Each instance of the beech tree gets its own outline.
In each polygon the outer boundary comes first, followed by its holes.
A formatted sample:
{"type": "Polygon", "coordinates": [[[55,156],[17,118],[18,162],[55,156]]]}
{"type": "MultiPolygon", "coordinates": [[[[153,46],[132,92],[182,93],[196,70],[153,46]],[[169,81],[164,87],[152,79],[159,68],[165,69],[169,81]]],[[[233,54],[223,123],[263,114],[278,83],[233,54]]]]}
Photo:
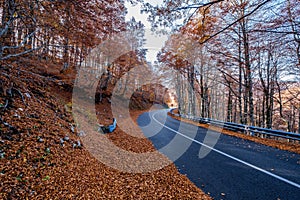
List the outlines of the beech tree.
{"type": "MultiPolygon", "coordinates": [[[[300,8],[298,0],[275,1],[267,0],[262,1],[254,0],[215,0],[209,1],[179,0],[167,0],[157,5],[141,0],[132,0],[133,3],[142,3],[143,12],[148,13],[153,30],[164,32],[173,30],[172,34],[158,55],[158,60],[164,67],[174,69],[179,73],[176,79],[177,98],[179,109],[182,113],[226,120],[251,125],[256,125],[269,128],[278,128],[291,131],[300,131],[300,112],[299,99],[300,93],[297,89],[300,75],[300,24],[299,20],[300,8]]],[[[24,1],[16,0],[1,0],[0,5],[0,59],[2,63],[14,61],[18,62],[22,60],[39,60],[38,64],[51,62],[60,67],[60,73],[68,74],[70,69],[78,67],[85,67],[92,72],[100,73],[100,90],[105,94],[107,87],[113,87],[124,74],[134,67],[145,64],[144,36],[145,32],[143,24],[135,19],[125,22],[126,9],[124,5],[124,0],[95,1],[81,0],[24,1]],[[110,41],[106,48],[91,56],[92,49],[106,41],[110,41]],[[126,42],[121,42],[116,38],[111,40],[111,36],[122,32],[127,35],[120,34],[126,42]],[[118,54],[126,44],[132,50],[123,55],[118,54]]],[[[139,77],[132,81],[132,75],[127,76],[118,84],[119,92],[125,94],[129,87],[140,88],[142,81],[139,77]]],[[[167,73],[160,76],[167,77],[167,73]]]]}
{"type": "Polygon", "coordinates": [[[0,2],[1,8],[1,28],[0,35],[1,39],[0,52],[0,59],[5,60],[33,52],[41,59],[45,59],[60,60],[63,66],[62,72],[70,65],[70,61],[74,65],[81,62],[89,51],[89,49],[94,47],[104,39],[108,33],[113,33],[125,30],[125,9],[123,0],[113,0],[104,2],[99,0],[92,1],[65,1],[31,1],[5,0],[0,2]]]}
{"type": "MultiPolygon", "coordinates": [[[[212,1],[207,4],[194,3],[190,1],[166,1],[159,6],[144,5],[145,11],[151,14],[150,20],[154,28],[160,25],[164,25],[178,30],[180,35],[184,29],[190,38],[197,39],[200,48],[193,52],[197,59],[179,57],[178,49],[180,49],[180,45],[176,45],[176,36],[171,37],[159,55],[160,61],[169,66],[178,69],[183,73],[188,73],[191,62],[199,79],[198,85],[201,105],[200,110],[204,111],[200,116],[211,116],[217,106],[212,106],[214,98],[224,99],[225,105],[219,113],[226,113],[226,120],[230,121],[270,128],[277,128],[295,131],[297,122],[299,130],[299,110],[298,103],[288,104],[284,99],[289,96],[289,102],[298,100],[298,91],[294,90],[299,71],[298,50],[299,30],[299,7],[296,1],[264,1],[232,0],[230,1],[212,1]],[[212,87],[207,90],[208,80],[204,78],[210,71],[200,71],[203,66],[203,61],[208,61],[210,69],[216,68],[222,79],[217,76],[210,76],[220,82],[223,86],[214,85],[214,88],[221,88],[224,92],[218,95],[212,87]],[[177,19],[185,19],[182,26],[182,21],[178,21],[181,27],[173,26],[177,19]],[[295,75],[289,84],[285,80],[289,75],[295,75]],[[209,23],[207,30],[203,22],[209,23]],[[279,123],[278,117],[284,120],[279,123]],[[205,91],[208,91],[208,99],[205,91]],[[278,127],[278,123],[284,125],[278,127]]],[[[178,88],[181,92],[178,98],[179,107],[188,102],[180,100],[184,90],[178,88]]]]}
{"type": "Polygon", "coordinates": [[[34,42],[34,36],[36,33],[36,15],[34,11],[36,6],[35,2],[28,1],[8,0],[3,0],[0,2],[1,12],[1,18],[0,39],[1,37],[0,46],[0,60],[5,60],[14,57],[20,56],[38,49],[33,46],[34,42]]]}

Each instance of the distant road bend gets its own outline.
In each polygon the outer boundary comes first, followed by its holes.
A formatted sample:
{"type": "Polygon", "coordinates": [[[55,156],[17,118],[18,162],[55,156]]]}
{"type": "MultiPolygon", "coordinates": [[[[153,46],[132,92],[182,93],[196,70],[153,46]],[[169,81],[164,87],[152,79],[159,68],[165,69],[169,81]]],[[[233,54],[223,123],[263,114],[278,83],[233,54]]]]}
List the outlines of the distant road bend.
{"type": "MultiPolygon", "coordinates": [[[[142,114],[138,119],[138,123],[144,133],[153,143],[156,148],[172,160],[175,160],[175,165],[182,174],[186,174],[189,179],[205,192],[210,194],[215,199],[277,199],[293,199],[297,200],[300,199],[300,155],[295,153],[280,150],[260,144],[230,136],[221,134],[217,142],[213,147],[203,142],[207,132],[207,129],[184,123],[174,119],[167,115],[168,110],[159,110],[142,114]],[[200,148],[205,148],[211,152],[202,158],[198,156],[200,148]]],[[[209,131],[210,137],[219,137],[217,132],[209,131]]]]}

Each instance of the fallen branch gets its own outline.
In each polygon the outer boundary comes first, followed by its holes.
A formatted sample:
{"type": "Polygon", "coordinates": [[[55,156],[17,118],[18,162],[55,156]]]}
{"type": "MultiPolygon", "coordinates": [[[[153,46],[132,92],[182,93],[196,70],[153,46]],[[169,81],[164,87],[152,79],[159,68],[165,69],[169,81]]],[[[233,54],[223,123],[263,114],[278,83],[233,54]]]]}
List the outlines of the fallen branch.
{"type": "Polygon", "coordinates": [[[5,111],[8,106],[9,102],[9,100],[7,98],[5,101],[5,105],[0,107],[2,108],[2,111],[5,111]]]}
{"type": "Polygon", "coordinates": [[[9,129],[13,131],[13,133],[19,134],[17,133],[19,133],[18,129],[6,122],[0,117],[0,123],[9,128],[9,129]]]}
{"type": "Polygon", "coordinates": [[[25,106],[27,106],[27,105],[24,98],[23,94],[17,89],[13,88],[12,90],[13,90],[18,93],[21,98],[23,103],[24,103],[25,106]]]}

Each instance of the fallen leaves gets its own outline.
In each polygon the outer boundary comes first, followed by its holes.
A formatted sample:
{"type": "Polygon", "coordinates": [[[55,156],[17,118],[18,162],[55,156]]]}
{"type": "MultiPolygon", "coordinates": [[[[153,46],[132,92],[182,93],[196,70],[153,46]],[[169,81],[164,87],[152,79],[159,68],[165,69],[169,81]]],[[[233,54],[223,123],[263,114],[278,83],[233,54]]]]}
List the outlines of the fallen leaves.
{"type": "MultiPolygon", "coordinates": [[[[120,172],[105,165],[92,156],[82,144],[77,134],[84,136],[84,132],[77,133],[72,119],[68,109],[66,111],[63,98],[54,97],[49,91],[53,89],[59,92],[58,96],[72,96],[55,88],[47,88],[56,83],[47,82],[43,79],[16,69],[10,69],[10,76],[18,77],[18,81],[15,85],[24,95],[27,106],[25,106],[20,97],[16,96],[11,108],[3,113],[3,119],[16,128],[21,134],[12,134],[6,126],[0,125],[1,138],[0,145],[0,199],[126,199],[211,199],[188,180],[185,176],[180,174],[173,164],[160,170],[145,174],[136,174],[120,172]],[[16,112],[19,117],[13,117],[16,112]],[[6,134],[9,139],[3,138],[6,134]]],[[[126,134],[117,128],[115,132],[109,135],[109,139],[122,149],[134,152],[146,152],[155,150],[152,144],[148,139],[135,138],[126,134]]],[[[96,109],[102,111],[106,108],[105,115],[98,116],[99,121],[105,121],[110,122],[112,118],[109,104],[99,104],[96,109]]],[[[0,96],[0,104],[4,104],[4,98],[0,96]]],[[[67,97],[65,102],[71,102],[67,97]]],[[[139,113],[135,113],[136,118],[139,113]]]]}

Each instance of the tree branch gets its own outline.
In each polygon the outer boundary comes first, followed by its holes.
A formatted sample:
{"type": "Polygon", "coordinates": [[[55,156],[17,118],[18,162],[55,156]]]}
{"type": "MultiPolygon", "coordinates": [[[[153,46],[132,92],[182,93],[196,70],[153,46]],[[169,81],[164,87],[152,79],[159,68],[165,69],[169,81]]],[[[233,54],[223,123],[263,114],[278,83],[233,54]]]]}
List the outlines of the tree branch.
{"type": "Polygon", "coordinates": [[[209,3],[194,4],[183,7],[177,8],[170,11],[172,12],[181,10],[192,9],[197,9],[197,10],[201,8],[201,7],[205,7],[211,5],[224,1],[225,0],[214,0],[216,1],[207,2],[209,3]]]}
{"type": "Polygon", "coordinates": [[[263,30],[255,29],[248,32],[260,32],[269,33],[284,34],[288,34],[286,35],[293,34],[297,34],[297,32],[293,31],[282,31],[268,30],[263,30]]]}
{"type": "Polygon", "coordinates": [[[42,46],[40,46],[40,47],[32,49],[27,50],[16,54],[11,54],[4,57],[0,58],[0,60],[5,60],[15,57],[21,56],[32,52],[38,50],[42,48],[42,46]]]}
{"type": "Polygon", "coordinates": [[[267,3],[271,1],[272,0],[267,0],[265,1],[257,6],[257,7],[250,12],[236,20],[225,27],[219,31],[212,35],[202,42],[199,44],[203,44],[210,40],[221,33],[228,29],[238,22],[251,15],[260,8],[267,3]]]}
{"type": "Polygon", "coordinates": [[[2,47],[2,51],[6,49],[17,49],[21,47],[26,43],[27,39],[32,38],[30,37],[34,36],[36,31],[33,31],[33,32],[29,34],[25,37],[24,38],[21,43],[17,46],[6,46],[2,47]]]}

